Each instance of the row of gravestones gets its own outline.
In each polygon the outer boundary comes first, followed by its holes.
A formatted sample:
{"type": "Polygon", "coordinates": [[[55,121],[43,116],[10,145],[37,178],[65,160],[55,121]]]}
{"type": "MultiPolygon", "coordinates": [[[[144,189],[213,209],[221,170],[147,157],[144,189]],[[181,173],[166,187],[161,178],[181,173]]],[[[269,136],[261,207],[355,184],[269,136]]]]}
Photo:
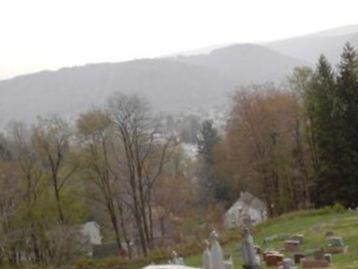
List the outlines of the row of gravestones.
{"type": "Polygon", "coordinates": [[[344,253],[348,250],[348,246],[345,245],[341,237],[335,236],[333,232],[327,232],[326,235],[327,242],[327,246],[319,249],[308,249],[304,252],[300,252],[301,246],[304,242],[304,236],[300,234],[292,235],[285,234],[277,235],[265,238],[264,243],[267,246],[268,243],[275,240],[279,240],[283,241],[283,249],[284,251],[293,253],[293,260],[285,259],[283,253],[276,251],[264,251],[264,259],[267,266],[276,266],[286,260],[286,264],[291,263],[291,267],[287,267],[281,266],[281,268],[295,268],[295,265],[301,264],[302,268],[321,268],[328,267],[332,260],[332,254],[344,253]]]}
{"type": "MultiPolygon", "coordinates": [[[[280,251],[272,250],[267,250],[262,252],[260,247],[254,244],[254,240],[248,228],[244,227],[242,230],[242,237],[241,248],[243,260],[243,269],[260,269],[261,261],[260,255],[263,255],[263,260],[267,267],[275,267],[281,269],[293,269],[298,268],[297,265],[301,264],[302,268],[319,268],[328,267],[332,260],[332,254],[342,253],[346,252],[348,247],[345,245],[342,238],[334,235],[332,232],[327,232],[326,235],[328,245],[324,248],[313,250],[307,250],[304,252],[299,252],[304,242],[304,237],[301,233],[292,235],[284,234],[277,235],[265,238],[264,242],[265,248],[271,242],[275,240],[283,241],[283,251],[293,253],[293,259],[286,257],[280,251]]],[[[206,240],[202,259],[203,269],[234,269],[232,258],[229,256],[225,261],[222,249],[218,241],[218,235],[216,231],[212,231],[207,242],[206,240]]],[[[183,257],[179,257],[174,250],[173,258],[169,263],[171,264],[184,265],[183,257]]]]}
{"type": "MultiPolygon", "coordinates": [[[[224,259],[223,251],[218,240],[218,235],[216,231],[212,231],[210,235],[208,240],[205,241],[205,246],[202,258],[203,269],[234,269],[233,261],[231,256],[227,257],[227,259],[224,259]]],[[[260,268],[260,258],[257,247],[254,244],[253,238],[250,233],[248,228],[244,228],[242,231],[243,238],[242,241],[241,246],[244,263],[243,268],[246,269],[256,269],[260,268]]],[[[173,253],[173,259],[168,264],[184,265],[183,259],[177,255],[175,251],[173,253]]]]}
{"type": "MultiPolygon", "coordinates": [[[[218,235],[216,231],[212,231],[209,237],[209,240],[206,240],[204,249],[202,262],[203,266],[203,269],[234,269],[232,259],[230,255],[225,261],[223,251],[218,240],[218,235]]],[[[172,260],[168,261],[168,264],[185,265],[185,263],[182,257],[178,255],[174,250],[172,253],[172,260]]]]}

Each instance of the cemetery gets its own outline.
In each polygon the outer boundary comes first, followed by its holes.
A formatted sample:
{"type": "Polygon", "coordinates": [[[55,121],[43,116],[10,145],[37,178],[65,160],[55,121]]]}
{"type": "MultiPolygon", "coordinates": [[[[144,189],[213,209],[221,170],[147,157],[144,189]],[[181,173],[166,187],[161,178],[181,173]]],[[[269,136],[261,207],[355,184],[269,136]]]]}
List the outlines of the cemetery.
{"type": "Polygon", "coordinates": [[[358,212],[346,211],[339,213],[327,213],[321,214],[313,211],[309,214],[289,214],[252,227],[244,225],[236,230],[240,235],[241,240],[224,245],[220,245],[220,234],[214,230],[208,235],[208,239],[203,242],[202,253],[187,257],[179,257],[177,253],[173,250],[173,258],[167,262],[163,262],[158,265],[152,264],[144,269],[189,269],[193,268],[212,269],[260,269],[269,268],[288,269],[311,268],[358,269],[358,212]]]}

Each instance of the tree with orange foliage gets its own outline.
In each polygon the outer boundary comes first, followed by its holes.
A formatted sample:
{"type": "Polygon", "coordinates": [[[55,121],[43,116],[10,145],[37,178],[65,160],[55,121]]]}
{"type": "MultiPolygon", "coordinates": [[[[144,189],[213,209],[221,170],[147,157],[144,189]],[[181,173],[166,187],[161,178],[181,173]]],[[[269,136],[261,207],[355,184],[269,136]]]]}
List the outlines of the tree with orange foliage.
{"type": "Polygon", "coordinates": [[[238,190],[248,190],[265,200],[268,206],[269,214],[273,216],[288,211],[309,206],[309,188],[310,184],[308,168],[309,166],[304,138],[302,134],[300,107],[294,95],[287,91],[283,91],[272,88],[255,88],[251,89],[241,89],[236,92],[233,98],[233,105],[221,151],[221,165],[225,165],[224,172],[231,176],[232,185],[238,190]]]}

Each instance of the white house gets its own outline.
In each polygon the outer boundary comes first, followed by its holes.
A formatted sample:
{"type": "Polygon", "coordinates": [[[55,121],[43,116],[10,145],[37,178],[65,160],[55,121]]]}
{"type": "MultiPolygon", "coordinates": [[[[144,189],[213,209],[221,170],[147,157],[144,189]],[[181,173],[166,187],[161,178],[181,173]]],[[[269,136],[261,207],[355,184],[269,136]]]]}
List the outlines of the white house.
{"type": "Polygon", "coordinates": [[[82,235],[86,237],[88,241],[91,245],[98,245],[102,244],[102,238],[100,230],[100,226],[95,221],[91,221],[86,223],[81,226],[81,231],[82,235]]]}
{"type": "Polygon", "coordinates": [[[251,224],[257,224],[262,222],[267,219],[267,211],[265,203],[260,199],[254,196],[248,192],[241,192],[240,197],[227,211],[224,215],[224,226],[228,229],[238,227],[244,224],[248,221],[251,224]]]}

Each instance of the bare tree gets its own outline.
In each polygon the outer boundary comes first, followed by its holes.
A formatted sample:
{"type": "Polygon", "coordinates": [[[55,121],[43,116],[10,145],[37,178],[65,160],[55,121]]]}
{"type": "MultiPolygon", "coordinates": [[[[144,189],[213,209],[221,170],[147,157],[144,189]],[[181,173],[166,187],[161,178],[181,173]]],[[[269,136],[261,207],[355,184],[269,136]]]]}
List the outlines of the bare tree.
{"type": "Polygon", "coordinates": [[[25,183],[25,198],[28,208],[30,208],[36,202],[41,178],[43,174],[38,162],[35,151],[31,144],[29,132],[24,124],[19,122],[11,123],[10,133],[12,140],[13,157],[16,162],[18,167],[18,171],[20,172],[25,183]]]}
{"type": "Polygon", "coordinates": [[[18,227],[15,223],[16,215],[17,211],[21,208],[21,193],[18,182],[19,178],[13,163],[11,162],[0,162],[0,263],[6,261],[13,265],[19,264],[19,260],[17,255],[19,247],[19,238],[17,231],[18,227]]]}
{"type": "Polygon", "coordinates": [[[123,148],[124,154],[124,159],[118,160],[118,164],[122,167],[125,172],[125,182],[126,192],[130,199],[130,203],[127,203],[132,210],[138,232],[139,240],[143,254],[146,255],[149,249],[153,247],[153,229],[152,198],[153,190],[158,179],[163,170],[163,167],[168,157],[172,140],[171,138],[165,138],[160,132],[158,120],[152,115],[151,110],[146,100],[134,95],[129,96],[117,93],[109,99],[109,107],[112,118],[114,130],[120,144],[123,148]]]}
{"type": "Polygon", "coordinates": [[[75,162],[71,162],[71,167],[65,167],[69,156],[70,146],[70,142],[72,134],[71,130],[67,122],[56,116],[47,118],[39,118],[37,125],[34,126],[32,138],[35,149],[42,163],[44,170],[48,173],[48,177],[52,187],[55,197],[59,219],[60,223],[65,223],[66,218],[62,204],[61,195],[63,188],[68,181],[77,169],[75,162]]]}
{"type": "MultiPolygon", "coordinates": [[[[123,251],[119,227],[119,223],[117,209],[117,200],[119,185],[116,179],[117,177],[114,172],[112,135],[111,126],[111,120],[109,115],[105,111],[99,110],[93,110],[80,115],[80,116],[77,122],[77,127],[79,134],[80,142],[82,153],[82,165],[86,177],[95,185],[98,192],[91,196],[91,198],[101,202],[105,207],[111,223],[112,228],[114,232],[117,245],[119,250],[123,251]]],[[[125,239],[127,237],[125,233],[124,235],[125,239]]]]}
{"type": "Polygon", "coordinates": [[[22,183],[23,207],[24,213],[23,218],[24,226],[23,233],[25,238],[28,237],[31,245],[27,252],[27,256],[36,262],[40,262],[41,258],[39,246],[40,243],[36,232],[40,229],[41,224],[33,217],[34,212],[36,209],[36,204],[41,193],[45,188],[45,186],[41,186],[41,183],[43,172],[39,164],[38,158],[36,156],[34,149],[31,144],[29,131],[23,123],[15,122],[10,125],[10,129],[9,133],[12,140],[13,159],[16,164],[16,171],[18,171],[22,183]]]}

